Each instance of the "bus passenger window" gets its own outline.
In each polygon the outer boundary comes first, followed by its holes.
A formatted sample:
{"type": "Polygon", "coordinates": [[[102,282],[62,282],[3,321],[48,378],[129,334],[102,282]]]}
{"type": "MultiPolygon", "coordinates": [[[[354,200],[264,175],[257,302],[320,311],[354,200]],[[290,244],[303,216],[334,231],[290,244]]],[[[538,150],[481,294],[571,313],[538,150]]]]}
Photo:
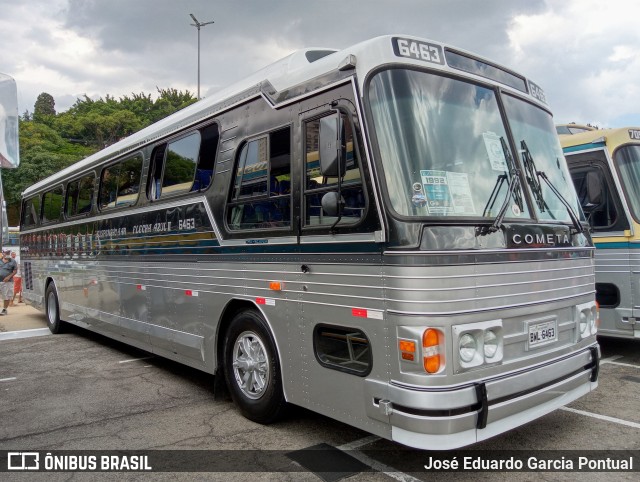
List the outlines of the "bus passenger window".
{"type": "Polygon", "coordinates": [[[135,156],[108,167],[103,170],[100,183],[99,200],[100,208],[103,209],[132,205],[136,203],[138,196],[142,163],[142,158],[139,156],[135,156]]]}
{"type": "MultiPolygon", "coordinates": [[[[305,159],[306,171],[305,194],[305,226],[330,226],[334,224],[337,218],[326,214],[322,208],[322,196],[328,192],[336,190],[338,178],[323,176],[320,171],[319,156],[319,140],[320,118],[307,122],[305,128],[305,159]]],[[[346,116],[342,114],[342,124],[344,128],[344,138],[346,146],[346,158],[342,160],[346,163],[346,171],[341,183],[341,192],[344,203],[340,225],[357,223],[364,215],[366,204],[358,158],[351,124],[346,116]]]]}
{"type": "Polygon", "coordinates": [[[22,214],[22,222],[21,229],[32,227],[36,225],[39,219],[40,211],[40,200],[39,196],[35,196],[25,200],[23,203],[22,214]]]}
{"type": "Polygon", "coordinates": [[[94,189],[94,175],[90,175],[70,182],[67,187],[66,206],[66,215],[70,217],[89,212],[91,211],[91,207],[94,189]]]}
{"type": "Polygon", "coordinates": [[[198,163],[196,171],[195,177],[191,191],[203,191],[208,188],[212,180],[216,154],[218,147],[219,136],[217,123],[206,127],[201,130],[201,143],[198,163]]]}
{"type": "Polygon", "coordinates": [[[267,136],[250,141],[243,146],[239,154],[227,216],[227,222],[231,230],[274,228],[290,227],[291,222],[291,131],[289,127],[272,132],[267,136]]]}
{"type": "Polygon", "coordinates": [[[164,171],[162,177],[161,190],[160,197],[170,194],[174,194],[191,190],[194,181],[200,146],[200,132],[195,132],[174,142],[168,144],[165,160],[164,171]]]}
{"type": "Polygon", "coordinates": [[[63,198],[63,191],[62,186],[53,190],[46,192],[43,197],[42,222],[44,223],[59,220],[62,212],[63,198]]]}

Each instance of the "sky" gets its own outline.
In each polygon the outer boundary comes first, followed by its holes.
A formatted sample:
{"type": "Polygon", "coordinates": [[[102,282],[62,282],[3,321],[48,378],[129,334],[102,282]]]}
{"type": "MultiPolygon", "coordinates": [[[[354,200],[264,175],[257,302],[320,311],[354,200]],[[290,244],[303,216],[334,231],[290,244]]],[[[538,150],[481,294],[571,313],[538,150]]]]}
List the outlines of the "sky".
{"type": "Polygon", "coordinates": [[[204,98],[298,49],[310,47],[342,48],[379,35],[406,34],[432,39],[479,54],[524,75],[543,88],[557,123],[589,123],[602,127],[640,126],[640,0],[318,0],[314,2],[291,0],[0,0],[0,71],[17,79],[20,113],[32,111],[37,96],[44,91],[54,96],[58,113],[67,109],[79,98],[117,97],[143,92],[155,95],[158,87],[197,91],[197,30],[191,24],[190,12],[201,22],[216,22],[201,28],[201,94],[204,98]]]}

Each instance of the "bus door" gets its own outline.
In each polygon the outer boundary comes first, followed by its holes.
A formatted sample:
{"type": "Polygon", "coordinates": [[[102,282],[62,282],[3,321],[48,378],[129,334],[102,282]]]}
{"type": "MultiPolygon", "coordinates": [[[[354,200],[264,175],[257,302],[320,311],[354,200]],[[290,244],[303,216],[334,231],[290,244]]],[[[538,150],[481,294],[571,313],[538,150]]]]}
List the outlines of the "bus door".
{"type": "Polygon", "coordinates": [[[585,153],[566,154],[572,178],[583,209],[590,225],[596,250],[596,298],[600,305],[601,334],[633,330],[628,321],[634,305],[633,294],[637,290],[630,268],[630,221],[623,204],[621,194],[616,184],[607,159],[606,151],[604,149],[585,153]]]}
{"type": "Polygon", "coordinates": [[[341,420],[348,420],[350,410],[361,413],[367,396],[364,377],[389,381],[385,352],[386,329],[381,276],[381,244],[376,242],[376,233],[380,228],[359,141],[357,119],[350,101],[338,101],[338,110],[321,108],[307,113],[301,120],[303,140],[303,178],[300,208],[301,223],[300,250],[303,259],[299,311],[304,361],[299,368],[305,403],[322,413],[329,413],[341,420]],[[340,415],[334,410],[338,404],[344,408],[340,415]]]}

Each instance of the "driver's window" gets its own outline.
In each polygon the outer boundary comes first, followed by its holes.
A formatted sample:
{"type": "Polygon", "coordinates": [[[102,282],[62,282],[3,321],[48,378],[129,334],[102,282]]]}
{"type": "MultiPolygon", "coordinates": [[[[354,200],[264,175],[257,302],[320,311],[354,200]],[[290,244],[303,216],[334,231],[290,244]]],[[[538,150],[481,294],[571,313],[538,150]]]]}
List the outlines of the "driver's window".
{"type": "MultiPolygon", "coordinates": [[[[319,159],[319,141],[320,117],[306,122],[305,127],[305,182],[304,201],[305,225],[310,227],[317,226],[331,226],[337,221],[337,216],[329,216],[322,208],[322,198],[326,193],[337,190],[338,178],[321,175],[319,159]]],[[[346,172],[341,181],[341,193],[344,200],[344,206],[339,225],[352,224],[356,223],[363,218],[366,207],[366,200],[364,194],[359,160],[353,134],[352,126],[347,116],[342,115],[342,123],[344,127],[344,139],[346,146],[346,159],[341,160],[346,163],[346,172]]]]}
{"type": "Polygon", "coordinates": [[[601,230],[609,230],[616,229],[618,224],[619,215],[615,200],[616,196],[615,192],[609,184],[602,168],[597,164],[592,164],[571,168],[571,176],[573,180],[580,203],[591,227],[596,231],[601,230]]]}

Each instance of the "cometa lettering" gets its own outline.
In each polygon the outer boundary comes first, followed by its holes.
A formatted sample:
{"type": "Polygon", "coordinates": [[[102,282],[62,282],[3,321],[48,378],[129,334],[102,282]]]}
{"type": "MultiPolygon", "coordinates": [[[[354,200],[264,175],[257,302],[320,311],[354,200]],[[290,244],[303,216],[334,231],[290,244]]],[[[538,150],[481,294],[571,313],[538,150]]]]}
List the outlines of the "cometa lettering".
{"type": "Polygon", "coordinates": [[[514,234],[512,238],[514,244],[518,245],[525,244],[545,244],[549,245],[564,244],[570,244],[570,239],[569,235],[565,234],[550,234],[528,234],[524,235],[518,234],[514,234]]]}

